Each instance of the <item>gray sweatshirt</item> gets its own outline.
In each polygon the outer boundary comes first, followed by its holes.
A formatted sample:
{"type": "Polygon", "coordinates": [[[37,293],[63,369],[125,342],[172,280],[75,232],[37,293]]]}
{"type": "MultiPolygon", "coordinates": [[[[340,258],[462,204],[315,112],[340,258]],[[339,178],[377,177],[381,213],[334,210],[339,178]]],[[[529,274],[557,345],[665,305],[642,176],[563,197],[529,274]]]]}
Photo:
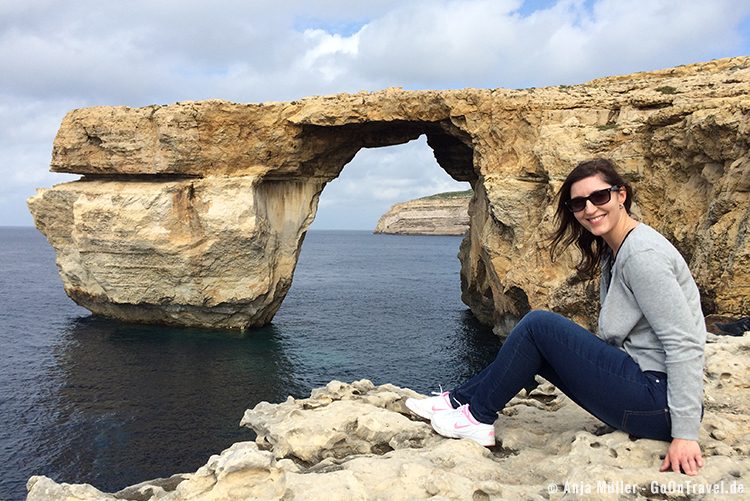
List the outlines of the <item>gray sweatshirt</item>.
{"type": "Polygon", "coordinates": [[[600,293],[601,305],[597,336],[625,351],[637,362],[643,372],[648,370],[666,372],[668,381],[668,403],[672,426],[672,437],[697,440],[702,410],[704,351],[706,332],[698,289],[682,256],[668,240],[648,225],[640,223],[623,242],[613,263],[610,258],[603,260],[600,293]]]}

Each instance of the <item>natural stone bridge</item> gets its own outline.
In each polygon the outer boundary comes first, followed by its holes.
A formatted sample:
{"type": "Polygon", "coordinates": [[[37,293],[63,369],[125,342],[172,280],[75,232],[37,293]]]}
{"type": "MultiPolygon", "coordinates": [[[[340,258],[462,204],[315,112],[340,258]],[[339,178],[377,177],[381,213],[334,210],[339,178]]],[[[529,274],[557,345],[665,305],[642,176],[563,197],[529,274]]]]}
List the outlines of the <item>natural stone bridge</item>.
{"type": "Polygon", "coordinates": [[[471,228],[460,249],[462,297],[481,321],[500,326],[506,317],[537,307],[550,308],[589,324],[596,312],[595,286],[572,272],[573,254],[550,264],[544,238],[551,225],[553,197],[566,174],[580,160],[602,155],[614,159],[635,187],[639,217],[666,235],[686,257],[702,292],[705,313],[747,314],[750,309],[750,151],[750,58],[735,58],[647,73],[600,79],[582,85],[520,90],[385,91],[310,98],[287,103],[237,104],[220,101],[191,102],[142,108],[102,107],[74,110],[65,117],[53,146],[52,171],[83,174],[83,179],[42,190],[28,201],[36,223],[55,249],[63,284],[70,297],[94,313],[131,321],[244,329],[270,322],[289,289],[304,235],[315,215],[319,195],[361,148],[401,144],[425,134],[439,165],[455,179],[470,182],[475,194],[470,207],[471,228]]]}

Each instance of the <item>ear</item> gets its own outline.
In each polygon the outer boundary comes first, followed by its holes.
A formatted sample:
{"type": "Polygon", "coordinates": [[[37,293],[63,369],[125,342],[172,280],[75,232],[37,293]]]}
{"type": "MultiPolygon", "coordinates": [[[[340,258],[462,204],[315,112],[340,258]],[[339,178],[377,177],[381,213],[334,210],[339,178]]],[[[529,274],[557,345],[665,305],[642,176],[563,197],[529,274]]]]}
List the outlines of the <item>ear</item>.
{"type": "Polygon", "coordinates": [[[627,192],[625,188],[624,187],[620,187],[620,188],[617,193],[618,193],[618,203],[620,204],[624,204],[627,198],[627,192]]]}

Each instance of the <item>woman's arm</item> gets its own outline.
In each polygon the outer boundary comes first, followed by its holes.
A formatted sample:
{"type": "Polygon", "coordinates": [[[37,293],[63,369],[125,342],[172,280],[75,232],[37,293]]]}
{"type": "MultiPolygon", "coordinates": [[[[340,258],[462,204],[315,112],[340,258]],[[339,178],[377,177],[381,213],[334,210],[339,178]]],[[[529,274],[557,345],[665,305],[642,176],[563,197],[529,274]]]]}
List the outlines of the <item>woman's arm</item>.
{"type": "MultiPolygon", "coordinates": [[[[672,423],[673,440],[662,467],[663,471],[671,466],[674,471],[696,472],[702,463],[699,446],[697,442],[702,408],[702,402],[705,329],[702,324],[702,314],[699,322],[693,309],[700,306],[692,306],[686,296],[694,286],[691,277],[680,277],[690,281],[691,287],[681,288],[675,268],[682,265],[684,274],[689,272],[682,262],[674,264],[665,253],[650,249],[631,255],[623,267],[623,275],[632,291],[640,309],[663,347],[668,380],[668,401],[672,423]]],[[[693,301],[697,303],[697,287],[693,301]]]]}

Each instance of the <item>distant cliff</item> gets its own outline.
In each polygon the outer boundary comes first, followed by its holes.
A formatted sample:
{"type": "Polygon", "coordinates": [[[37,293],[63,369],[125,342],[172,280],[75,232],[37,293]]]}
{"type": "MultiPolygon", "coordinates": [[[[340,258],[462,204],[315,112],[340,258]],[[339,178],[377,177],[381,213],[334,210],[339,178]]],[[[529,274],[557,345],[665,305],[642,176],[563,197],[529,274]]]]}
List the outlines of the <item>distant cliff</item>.
{"type": "Polygon", "coordinates": [[[442,193],[393,205],[388,212],[381,217],[373,233],[421,235],[462,235],[467,232],[469,225],[468,207],[473,193],[471,189],[466,191],[442,193]]]}

